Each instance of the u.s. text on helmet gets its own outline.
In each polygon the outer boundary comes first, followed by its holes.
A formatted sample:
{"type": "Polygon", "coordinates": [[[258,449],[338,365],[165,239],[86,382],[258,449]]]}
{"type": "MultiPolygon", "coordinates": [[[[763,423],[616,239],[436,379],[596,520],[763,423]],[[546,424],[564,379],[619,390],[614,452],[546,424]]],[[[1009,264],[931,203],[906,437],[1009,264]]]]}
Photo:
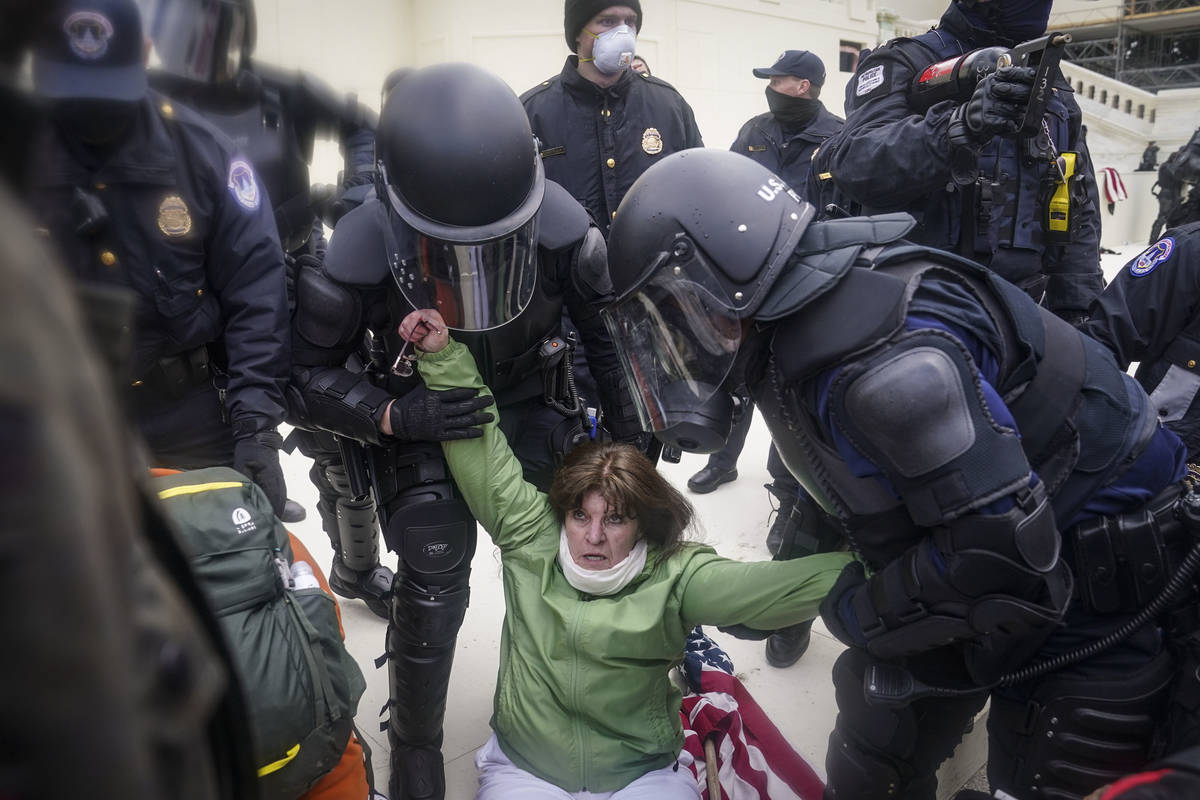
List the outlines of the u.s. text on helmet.
{"type": "Polygon", "coordinates": [[[411,73],[396,85],[385,102],[377,132],[376,149],[387,184],[381,198],[400,219],[416,233],[414,247],[404,249],[392,266],[399,287],[415,307],[436,307],[452,329],[483,330],[500,326],[518,315],[531,300],[537,271],[537,215],[545,190],[545,176],[528,119],[517,96],[500,78],[476,66],[461,62],[431,66],[411,73]]]}

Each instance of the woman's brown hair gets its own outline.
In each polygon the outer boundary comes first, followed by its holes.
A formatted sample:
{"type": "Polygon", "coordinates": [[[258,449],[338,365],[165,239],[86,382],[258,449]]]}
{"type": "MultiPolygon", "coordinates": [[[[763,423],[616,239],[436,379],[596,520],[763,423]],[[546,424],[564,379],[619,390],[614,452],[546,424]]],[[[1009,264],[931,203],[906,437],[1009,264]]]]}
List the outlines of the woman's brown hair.
{"type": "Polygon", "coordinates": [[[584,444],[570,451],[557,471],[549,491],[549,501],[562,522],[569,512],[581,507],[585,496],[595,490],[603,496],[613,511],[637,519],[640,534],[651,548],[657,550],[660,558],[665,558],[678,550],[694,518],[694,509],[688,500],[658,472],[648,458],[639,449],[627,444],[605,442],[584,444]]]}

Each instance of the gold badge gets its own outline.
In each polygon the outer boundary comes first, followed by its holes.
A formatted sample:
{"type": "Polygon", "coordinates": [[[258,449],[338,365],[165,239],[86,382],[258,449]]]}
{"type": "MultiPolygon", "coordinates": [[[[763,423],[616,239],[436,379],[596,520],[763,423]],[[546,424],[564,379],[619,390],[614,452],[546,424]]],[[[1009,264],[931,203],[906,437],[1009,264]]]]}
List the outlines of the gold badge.
{"type": "Polygon", "coordinates": [[[642,139],[642,148],[645,153],[649,155],[657,155],[663,150],[663,143],[661,135],[656,128],[650,127],[643,132],[642,139]]]}
{"type": "Polygon", "coordinates": [[[187,235],[192,230],[192,221],[188,207],[180,196],[172,194],[165,197],[161,203],[158,212],[158,226],[164,235],[175,238],[187,235]]]}

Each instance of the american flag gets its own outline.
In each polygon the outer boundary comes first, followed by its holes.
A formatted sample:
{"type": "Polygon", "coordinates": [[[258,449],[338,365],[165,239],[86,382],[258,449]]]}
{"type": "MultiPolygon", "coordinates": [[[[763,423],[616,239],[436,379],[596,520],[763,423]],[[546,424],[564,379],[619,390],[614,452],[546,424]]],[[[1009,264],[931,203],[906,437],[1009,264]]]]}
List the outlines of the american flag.
{"type": "MultiPolygon", "coordinates": [[[[690,767],[696,777],[704,800],[821,800],[824,784],[812,766],[792,747],[733,673],[733,665],[727,654],[698,627],[689,634],[682,670],[689,690],[682,699],[681,718],[685,734],[684,752],[692,757],[690,767]],[[713,742],[709,750],[715,757],[720,788],[720,799],[708,789],[708,768],[705,741],[713,742]]],[[[688,758],[681,756],[680,763],[687,765],[688,758]]]]}

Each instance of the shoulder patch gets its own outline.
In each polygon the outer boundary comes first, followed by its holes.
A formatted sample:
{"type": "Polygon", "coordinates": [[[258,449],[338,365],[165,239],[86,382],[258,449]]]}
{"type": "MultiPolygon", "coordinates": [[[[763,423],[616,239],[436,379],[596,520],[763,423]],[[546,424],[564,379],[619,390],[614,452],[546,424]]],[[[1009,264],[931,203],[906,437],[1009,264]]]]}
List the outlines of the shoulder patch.
{"type": "Polygon", "coordinates": [[[246,209],[252,211],[257,210],[261,202],[261,194],[255,173],[249,162],[243,159],[235,159],[230,165],[228,181],[228,187],[233,194],[238,203],[246,209]]]}
{"type": "Polygon", "coordinates": [[[1132,276],[1139,277],[1149,274],[1159,265],[1168,261],[1175,249],[1175,241],[1173,237],[1164,237],[1141,253],[1138,257],[1129,264],[1129,271],[1132,276]]]}
{"type": "Polygon", "coordinates": [[[855,94],[859,98],[867,95],[884,85],[886,82],[886,65],[880,64],[866,70],[859,75],[856,85],[855,94]]]}

